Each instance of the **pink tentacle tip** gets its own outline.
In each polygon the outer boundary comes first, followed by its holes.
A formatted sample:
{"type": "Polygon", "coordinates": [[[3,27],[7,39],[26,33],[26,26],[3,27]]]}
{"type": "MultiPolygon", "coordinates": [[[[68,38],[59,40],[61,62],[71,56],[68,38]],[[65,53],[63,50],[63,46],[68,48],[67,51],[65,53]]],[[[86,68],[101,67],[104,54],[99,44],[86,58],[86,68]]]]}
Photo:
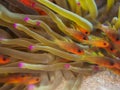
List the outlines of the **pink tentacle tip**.
{"type": "Polygon", "coordinates": [[[77,2],[78,7],[80,4],[80,2],[77,2]]]}
{"type": "Polygon", "coordinates": [[[14,23],[13,26],[15,28],[17,28],[17,23],[14,23]]]}
{"type": "Polygon", "coordinates": [[[24,63],[22,62],[21,61],[18,65],[19,68],[23,68],[24,67],[24,63]]]}
{"type": "Polygon", "coordinates": [[[99,66],[95,66],[94,65],[93,70],[98,71],[99,71],[100,67],[99,69],[99,66]]]}
{"type": "Polygon", "coordinates": [[[65,68],[68,69],[70,68],[70,64],[65,64],[65,68]]]}
{"type": "Polygon", "coordinates": [[[35,86],[36,85],[28,85],[28,90],[34,90],[35,86]]]}
{"type": "Polygon", "coordinates": [[[24,20],[26,22],[31,19],[29,17],[25,17],[24,20]]]}
{"type": "Polygon", "coordinates": [[[37,24],[38,27],[40,25],[40,21],[37,21],[36,25],[37,24]]]}
{"type": "Polygon", "coordinates": [[[34,8],[36,5],[36,3],[34,2],[30,5],[34,8]]]}
{"type": "Polygon", "coordinates": [[[31,45],[27,48],[30,50],[31,50],[35,47],[32,45],[31,45]]]}
{"type": "Polygon", "coordinates": [[[0,37],[0,40],[2,40],[6,38],[0,37]]]}

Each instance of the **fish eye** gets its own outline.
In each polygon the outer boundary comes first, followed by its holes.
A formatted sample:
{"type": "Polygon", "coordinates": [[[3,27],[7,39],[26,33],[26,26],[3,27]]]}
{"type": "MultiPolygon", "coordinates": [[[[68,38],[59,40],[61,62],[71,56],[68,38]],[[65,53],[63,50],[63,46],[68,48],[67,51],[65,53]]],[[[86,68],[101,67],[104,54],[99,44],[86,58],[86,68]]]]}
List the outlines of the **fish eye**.
{"type": "Polygon", "coordinates": [[[37,78],[36,81],[39,81],[39,78],[37,78]]]}
{"type": "Polygon", "coordinates": [[[3,61],[6,61],[7,59],[7,57],[3,56],[3,61]]]}
{"type": "Polygon", "coordinates": [[[83,39],[86,40],[88,39],[84,36],[83,39]]]}
{"type": "Polygon", "coordinates": [[[38,29],[35,27],[33,27],[33,29],[38,29]]]}
{"type": "Polygon", "coordinates": [[[116,41],[119,41],[119,38],[117,36],[116,41]]]}
{"type": "Polygon", "coordinates": [[[23,75],[22,73],[21,77],[25,77],[24,73],[23,75]]]}
{"type": "Polygon", "coordinates": [[[114,50],[111,46],[110,50],[113,51],[114,50]]]}
{"type": "Polygon", "coordinates": [[[103,45],[107,46],[106,45],[108,44],[104,42],[103,45]]]}
{"type": "Polygon", "coordinates": [[[87,30],[85,33],[86,34],[88,34],[87,30]]]}
{"type": "Polygon", "coordinates": [[[79,48],[77,51],[78,52],[82,52],[79,48]]]}
{"type": "Polygon", "coordinates": [[[112,61],[110,61],[110,65],[113,66],[115,63],[112,61]]]}

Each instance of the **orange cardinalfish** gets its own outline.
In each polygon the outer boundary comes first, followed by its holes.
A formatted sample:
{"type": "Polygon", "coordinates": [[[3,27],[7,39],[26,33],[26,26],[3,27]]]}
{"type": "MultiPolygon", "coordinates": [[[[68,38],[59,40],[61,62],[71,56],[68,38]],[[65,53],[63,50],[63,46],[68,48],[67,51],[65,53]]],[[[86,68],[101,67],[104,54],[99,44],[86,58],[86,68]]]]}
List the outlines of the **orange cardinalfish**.
{"type": "Polygon", "coordinates": [[[75,54],[80,55],[84,54],[84,50],[79,46],[75,43],[73,42],[69,42],[63,41],[56,39],[55,40],[56,44],[61,48],[67,51],[75,54]]]}
{"type": "Polygon", "coordinates": [[[120,33],[112,29],[107,26],[103,25],[102,26],[101,24],[97,27],[101,29],[99,30],[102,30],[110,39],[110,40],[116,44],[120,44],[120,33]]]}
{"type": "Polygon", "coordinates": [[[102,48],[108,47],[109,43],[103,39],[95,36],[91,36],[91,39],[87,40],[88,41],[83,41],[84,44],[93,45],[91,46],[102,48]]]}
{"type": "Polygon", "coordinates": [[[118,75],[120,75],[120,69],[114,68],[109,68],[112,72],[118,75]]]}
{"type": "Polygon", "coordinates": [[[68,28],[67,30],[69,31],[67,31],[69,34],[70,35],[75,39],[79,41],[88,40],[88,39],[87,35],[86,35],[80,31],[75,30],[68,28]]]}
{"type": "Polygon", "coordinates": [[[106,47],[104,48],[106,51],[114,54],[117,53],[118,50],[116,49],[112,43],[111,43],[106,47]]]}
{"type": "Polygon", "coordinates": [[[105,32],[112,42],[116,44],[120,44],[120,34],[115,31],[111,30],[106,30],[105,32]]]}
{"type": "Polygon", "coordinates": [[[89,35],[90,33],[90,31],[83,28],[79,26],[76,26],[76,29],[80,31],[86,35],[89,35]]]}
{"type": "Polygon", "coordinates": [[[36,84],[40,82],[40,78],[38,77],[34,77],[36,76],[30,78],[23,83],[28,84],[32,85],[30,84],[36,84]]]}
{"type": "Polygon", "coordinates": [[[38,7],[37,7],[35,2],[32,0],[19,0],[20,2],[29,7],[35,10],[41,15],[46,15],[46,13],[38,7]]]}
{"type": "Polygon", "coordinates": [[[102,67],[111,68],[115,68],[120,69],[120,60],[116,60],[112,58],[107,57],[95,56],[97,57],[93,56],[87,56],[89,57],[85,57],[84,59],[89,62],[95,64],[96,64],[102,67]]]}
{"type": "Polygon", "coordinates": [[[29,84],[35,84],[41,81],[40,80],[38,77],[33,77],[32,75],[24,74],[26,75],[20,74],[14,74],[16,75],[11,75],[0,78],[0,82],[2,83],[15,84],[26,84],[24,85],[29,84]]]}
{"type": "Polygon", "coordinates": [[[119,51],[114,55],[120,58],[120,51],[119,51]]]}
{"type": "Polygon", "coordinates": [[[6,64],[10,62],[10,58],[4,55],[0,55],[0,64],[6,64]]]}

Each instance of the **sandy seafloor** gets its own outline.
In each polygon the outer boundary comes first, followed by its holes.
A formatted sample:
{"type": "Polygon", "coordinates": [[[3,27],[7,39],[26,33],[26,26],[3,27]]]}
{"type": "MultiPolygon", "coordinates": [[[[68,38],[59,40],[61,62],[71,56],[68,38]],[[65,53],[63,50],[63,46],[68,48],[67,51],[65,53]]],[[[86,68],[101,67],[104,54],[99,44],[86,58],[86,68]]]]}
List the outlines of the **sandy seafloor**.
{"type": "MultiPolygon", "coordinates": [[[[79,90],[120,90],[120,76],[114,74],[108,71],[103,71],[101,72],[100,72],[92,76],[87,77],[86,79],[82,81],[81,87],[79,87],[79,90]]],[[[64,79],[62,84],[61,82],[61,86],[60,84],[56,90],[64,90],[63,87],[64,87],[66,83],[64,79]]]]}

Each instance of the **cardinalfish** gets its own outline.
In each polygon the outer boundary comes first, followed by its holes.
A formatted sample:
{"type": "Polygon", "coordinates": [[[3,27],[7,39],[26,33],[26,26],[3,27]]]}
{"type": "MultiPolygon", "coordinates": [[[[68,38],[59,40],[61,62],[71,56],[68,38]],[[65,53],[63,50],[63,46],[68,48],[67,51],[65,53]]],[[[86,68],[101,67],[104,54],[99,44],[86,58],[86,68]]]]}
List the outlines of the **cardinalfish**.
{"type": "Polygon", "coordinates": [[[120,34],[116,32],[111,33],[113,32],[109,33],[108,34],[109,38],[116,44],[120,44],[120,34]]]}
{"type": "Polygon", "coordinates": [[[19,0],[20,2],[29,7],[35,10],[41,15],[46,15],[46,13],[38,7],[37,7],[35,2],[32,0],[19,0]]]}
{"type": "Polygon", "coordinates": [[[108,46],[104,48],[106,51],[114,54],[117,53],[118,50],[116,49],[112,43],[108,43],[110,44],[108,46]]]}
{"type": "Polygon", "coordinates": [[[67,31],[69,34],[70,35],[75,39],[79,41],[88,40],[88,39],[87,35],[83,33],[80,31],[75,30],[68,28],[67,31]]]}
{"type": "Polygon", "coordinates": [[[99,30],[102,30],[109,38],[112,42],[116,44],[120,44],[120,33],[112,29],[111,30],[108,26],[102,25],[100,25],[97,27],[101,29],[99,30]]]}
{"type": "Polygon", "coordinates": [[[30,75],[31,74],[14,74],[12,75],[11,75],[0,78],[0,82],[2,83],[15,84],[25,84],[26,85],[31,84],[35,84],[40,82],[40,79],[38,77],[30,75]]]}
{"type": "Polygon", "coordinates": [[[31,84],[29,85],[33,84],[36,84],[40,82],[40,78],[38,77],[32,77],[26,81],[26,84],[31,84]]]}
{"type": "Polygon", "coordinates": [[[75,43],[73,42],[69,42],[63,41],[56,39],[55,41],[58,46],[63,49],[69,52],[79,55],[83,55],[84,54],[84,50],[79,46],[75,43]]]}
{"type": "Polygon", "coordinates": [[[119,51],[114,55],[120,58],[120,51],[119,51]]]}
{"type": "Polygon", "coordinates": [[[94,64],[96,64],[102,67],[111,68],[115,68],[120,69],[120,61],[112,58],[107,57],[95,56],[97,57],[93,56],[87,56],[89,57],[84,57],[85,60],[94,64]]]}
{"type": "Polygon", "coordinates": [[[90,33],[90,31],[81,27],[76,25],[77,26],[75,26],[78,31],[80,31],[86,35],[89,35],[90,33]]]}
{"type": "Polygon", "coordinates": [[[120,44],[120,34],[118,33],[117,32],[117,31],[110,30],[106,30],[105,32],[112,42],[116,44],[120,44]]]}
{"type": "Polygon", "coordinates": [[[88,41],[83,41],[84,45],[85,44],[91,45],[95,47],[102,48],[108,47],[109,43],[105,40],[101,38],[94,36],[90,36],[91,39],[87,40],[88,41]]]}
{"type": "Polygon", "coordinates": [[[120,69],[114,68],[107,68],[109,69],[114,73],[118,75],[120,75],[120,69]]]}
{"type": "Polygon", "coordinates": [[[4,55],[0,55],[0,64],[6,64],[10,62],[10,58],[9,57],[4,55]]]}

